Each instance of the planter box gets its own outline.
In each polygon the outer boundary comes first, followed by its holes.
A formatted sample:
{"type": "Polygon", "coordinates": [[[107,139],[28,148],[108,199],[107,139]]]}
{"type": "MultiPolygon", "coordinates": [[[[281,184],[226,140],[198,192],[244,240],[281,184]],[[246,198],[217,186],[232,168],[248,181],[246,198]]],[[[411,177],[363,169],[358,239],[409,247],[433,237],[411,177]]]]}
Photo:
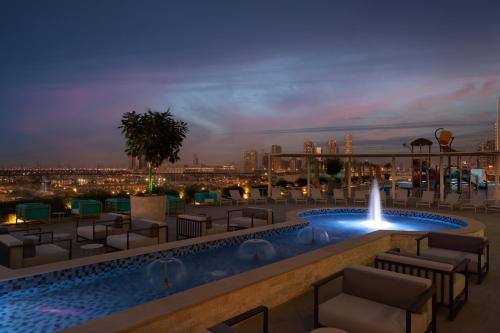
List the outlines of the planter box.
{"type": "Polygon", "coordinates": [[[153,195],[151,196],[131,196],[131,219],[145,219],[157,221],[164,221],[166,212],[166,197],[162,195],[153,195]]]}

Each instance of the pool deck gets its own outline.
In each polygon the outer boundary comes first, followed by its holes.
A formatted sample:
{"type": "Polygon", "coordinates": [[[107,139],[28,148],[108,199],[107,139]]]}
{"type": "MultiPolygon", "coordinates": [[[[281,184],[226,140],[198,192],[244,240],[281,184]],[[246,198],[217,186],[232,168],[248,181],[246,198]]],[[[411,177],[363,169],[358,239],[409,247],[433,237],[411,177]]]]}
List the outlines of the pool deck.
{"type": "MultiPolygon", "coordinates": [[[[500,327],[500,316],[497,315],[500,308],[500,274],[498,270],[497,258],[500,251],[500,213],[492,213],[488,214],[454,210],[451,214],[460,216],[473,218],[485,224],[487,228],[487,236],[491,242],[491,255],[490,272],[483,284],[479,286],[474,282],[471,286],[468,302],[453,322],[446,321],[446,310],[438,310],[438,332],[497,332],[500,327]]],[[[313,296],[311,291],[275,308],[270,310],[270,332],[304,333],[312,330],[313,312],[313,296]]],[[[234,206],[212,207],[199,207],[187,206],[187,213],[205,213],[211,216],[215,223],[225,223],[227,215],[227,210],[238,208],[234,206]]],[[[59,233],[69,233],[75,240],[75,233],[76,221],[69,217],[60,222],[43,226],[43,231],[51,231],[59,233]]],[[[327,206],[265,205],[258,205],[262,207],[269,207],[284,213],[301,209],[323,208],[327,206]]],[[[238,327],[238,332],[254,333],[260,331],[260,318],[246,322],[238,327]]],[[[175,241],[175,216],[170,216],[166,218],[169,228],[169,241],[175,241]]],[[[90,242],[74,243],[73,248],[75,259],[84,256],[80,246],[90,242]]],[[[339,290],[339,284],[337,283],[325,289],[329,293],[333,294],[339,290]]],[[[449,210],[439,210],[433,209],[418,209],[423,211],[449,213],[449,210]]],[[[411,204],[409,209],[416,209],[411,204]]]]}

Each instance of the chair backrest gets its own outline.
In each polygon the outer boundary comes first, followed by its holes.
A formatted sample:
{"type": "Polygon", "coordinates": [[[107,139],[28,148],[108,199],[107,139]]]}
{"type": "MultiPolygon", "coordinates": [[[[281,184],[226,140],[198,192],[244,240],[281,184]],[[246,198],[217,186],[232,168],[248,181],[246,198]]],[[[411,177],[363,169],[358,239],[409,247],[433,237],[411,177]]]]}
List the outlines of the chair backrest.
{"type": "Polygon", "coordinates": [[[484,239],[480,237],[457,235],[443,233],[439,233],[431,232],[428,236],[428,247],[441,248],[451,250],[466,252],[477,253],[484,247],[484,239]]]}
{"type": "Polygon", "coordinates": [[[311,197],[314,199],[322,199],[322,195],[320,190],[316,188],[312,188],[311,191],[311,197]]]}
{"type": "Polygon", "coordinates": [[[421,200],[425,202],[434,202],[435,198],[435,195],[434,191],[423,191],[422,195],[421,200]]]}
{"type": "Polygon", "coordinates": [[[291,193],[292,198],[297,199],[303,198],[303,197],[302,193],[298,190],[297,189],[293,189],[292,188],[291,193]]]}
{"type": "Polygon", "coordinates": [[[242,198],[240,192],[237,190],[229,190],[230,195],[233,200],[241,200],[242,198]]]}
{"type": "Polygon", "coordinates": [[[250,195],[251,193],[251,198],[255,199],[259,199],[263,197],[262,196],[259,189],[253,188],[251,188],[251,192],[250,195]]]}
{"type": "Polygon", "coordinates": [[[341,198],[345,198],[344,190],[343,189],[339,189],[335,188],[334,190],[333,188],[333,193],[334,197],[339,199],[341,198]]]}
{"type": "Polygon", "coordinates": [[[396,199],[402,201],[407,200],[408,196],[407,195],[407,190],[403,189],[398,189],[396,192],[396,199]]]}
{"type": "Polygon", "coordinates": [[[432,285],[431,281],[423,278],[403,274],[389,271],[381,270],[371,267],[358,265],[354,265],[345,268],[342,289],[344,293],[400,308],[409,308],[419,297],[423,293],[432,285]]]}
{"type": "Polygon", "coordinates": [[[459,194],[455,193],[450,193],[446,196],[445,201],[447,203],[453,204],[458,202],[460,198],[459,194]]]}

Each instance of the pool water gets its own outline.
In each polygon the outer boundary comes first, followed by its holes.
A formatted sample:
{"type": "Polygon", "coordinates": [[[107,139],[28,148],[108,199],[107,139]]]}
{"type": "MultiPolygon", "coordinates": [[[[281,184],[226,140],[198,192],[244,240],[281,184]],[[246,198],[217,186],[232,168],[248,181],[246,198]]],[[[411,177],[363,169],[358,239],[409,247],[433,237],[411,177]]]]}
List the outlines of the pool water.
{"type": "MultiPolygon", "coordinates": [[[[367,214],[323,214],[304,217],[308,221],[302,229],[289,230],[266,236],[265,239],[273,245],[275,257],[244,261],[238,255],[239,245],[231,245],[178,257],[185,265],[186,277],[181,281],[168,286],[164,282],[164,276],[152,278],[152,271],[147,269],[151,262],[134,264],[127,267],[99,273],[76,279],[72,279],[9,292],[0,297],[0,332],[51,332],[60,330],[170,295],[188,289],[294,256],[331,244],[356,237],[377,229],[363,224],[367,214]],[[329,236],[321,241],[307,242],[307,228],[314,230],[320,230],[329,236]]],[[[393,230],[439,230],[462,227],[460,225],[426,218],[388,215],[384,219],[390,223],[393,230]]]]}

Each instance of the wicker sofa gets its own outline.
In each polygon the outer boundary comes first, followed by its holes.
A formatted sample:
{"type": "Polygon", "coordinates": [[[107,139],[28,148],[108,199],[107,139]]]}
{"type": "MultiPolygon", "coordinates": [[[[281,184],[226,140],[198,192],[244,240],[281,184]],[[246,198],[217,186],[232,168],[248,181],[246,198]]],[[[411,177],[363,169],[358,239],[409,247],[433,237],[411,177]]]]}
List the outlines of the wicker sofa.
{"type": "Polygon", "coordinates": [[[211,222],[211,217],[206,215],[199,214],[195,215],[185,214],[181,214],[177,216],[176,223],[176,239],[179,240],[179,239],[194,238],[228,231],[226,225],[215,224],[211,222]]]}
{"type": "Polygon", "coordinates": [[[392,333],[403,332],[410,333],[435,332],[435,325],[434,288],[430,280],[422,278],[360,265],[353,265],[347,267],[343,270],[314,283],[314,327],[334,327],[350,332],[392,333]],[[340,294],[320,304],[320,287],[343,276],[342,289],[340,294]]]}
{"type": "Polygon", "coordinates": [[[76,231],[77,241],[88,240],[96,242],[104,242],[108,235],[118,234],[126,232],[129,228],[130,222],[130,218],[126,215],[115,213],[104,213],[99,220],[82,220],[78,219],[76,225],[76,231]]]}
{"type": "Polygon", "coordinates": [[[97,200],[73,200],[71,204],[71,208],[72,214],[77,216],[79,219],[100,217],[102,210],[102,203],[97,200]]]}
{"type": "Polygon", "coordinates": [[[20,218],[22,221],[40,220],[46,220],[50,221],[51,215],[51,205],[43,203],[38,203],[24,203],[16,205],[16,224],[20,218]]]}
{"type": "Polygon", "coordinates": [[[468,270],[469,274],[477,275],[477,283],[480,284],[489,272],[489,256],[490,252],[489,241],[481,237],[477,237],[458,235],[443,233],[431,232],[417,238],[417,255],[440,260],[452,260],[459,261],[465,259],[469,259],[468,270]],[[427,238],[427,247],[423,247],[422,242],[427,238]]]}

